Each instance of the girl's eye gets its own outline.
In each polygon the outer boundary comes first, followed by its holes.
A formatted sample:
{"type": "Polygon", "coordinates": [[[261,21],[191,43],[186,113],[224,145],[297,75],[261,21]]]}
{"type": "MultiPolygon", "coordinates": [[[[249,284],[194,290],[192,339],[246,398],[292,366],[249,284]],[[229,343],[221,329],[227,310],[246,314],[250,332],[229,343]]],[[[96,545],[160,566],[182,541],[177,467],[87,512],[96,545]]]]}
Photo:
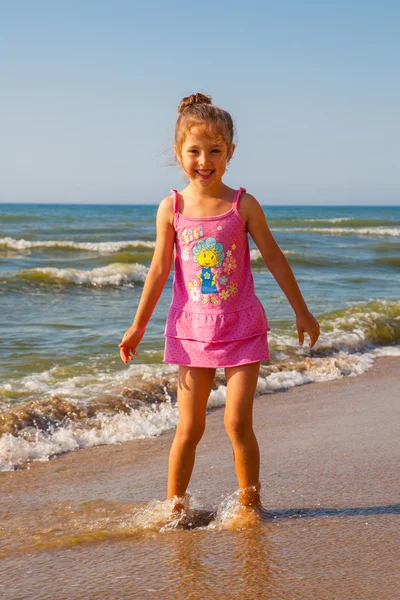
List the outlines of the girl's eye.
{"type": "MultiPolygon", "coordinates": [[[[198,152],[198,150],[194,149],[190,149],[189,151],[188,149],[188,153],[197,154],[198,152]]],[[[211,152],[211,154],[216,153],[214,154],[221,153],[221,150],[217,149],[213,149],[211,152]]]]}

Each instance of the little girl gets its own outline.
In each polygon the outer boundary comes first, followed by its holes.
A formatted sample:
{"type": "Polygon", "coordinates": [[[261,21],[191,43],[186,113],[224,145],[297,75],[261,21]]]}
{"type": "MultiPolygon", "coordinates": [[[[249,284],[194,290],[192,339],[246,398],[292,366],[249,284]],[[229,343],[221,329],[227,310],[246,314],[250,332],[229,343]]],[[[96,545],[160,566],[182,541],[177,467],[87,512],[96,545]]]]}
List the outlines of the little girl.
{"type": "Polygon", "coordinates": [[[211,97],[201,94],[184,97],[179,106],[174,147],[176,158],[189,180],[187,187],[180,192],[175,190],[160,203],[156,220],[157,236],[154,254],[133,324],[126,332],[119,346],[121,358],[125,364],[138,354],[137,348],[170,273],[171,259],[175,248],[173,294],[165,331],[165,362],[179,365],[178,392],[179,421],[169,457],[168,498],[174,498],[176,511],[184,509],[183,501],[194,465],[196,447],[204,433],[207,403],[217,368],[224,368],[227,382],[225,417],[225,426],[233,447],[235,465],[240,491],[239,499],[244,509],[260,507],[259,450],[252,423],[252,408],[261,361],[270,360],[267,338],[268,323],[263,306],[255,294],[250,265],[248,234],[253,238],[266,265],[287,297],[296,315],[296,323],[300,345],[304,342],[304,332],[308,333],[312,348],[319,337],[319,324],[307,308],[289,264],[269,230],[263,210],[257,200],[244,189],[234,190],[223,183],[222,179],[235,150],[233,121],[228,112],[212,104],[211,97]]]}

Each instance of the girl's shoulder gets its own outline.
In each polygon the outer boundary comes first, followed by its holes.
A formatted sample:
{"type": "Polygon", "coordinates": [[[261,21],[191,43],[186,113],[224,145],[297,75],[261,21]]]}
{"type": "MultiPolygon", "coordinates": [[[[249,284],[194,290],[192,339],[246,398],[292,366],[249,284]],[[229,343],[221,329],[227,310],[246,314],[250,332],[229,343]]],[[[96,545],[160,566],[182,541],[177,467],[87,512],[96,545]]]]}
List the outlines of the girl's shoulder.
{"type": "Polygon", "coordinates": [[[168,221],[172,226],[174,221],[174,199],[173,194],[162,199],[159,205],[157,214],[159,218],[163,221],[168,221]]]}
{"type": "Polygon", "coordinates": [[[240,215],[247,224],[249,219],[257,210],[260,205],[256,198],[251,194],[246,191],[241,193],[238,209],[240,215]]]}

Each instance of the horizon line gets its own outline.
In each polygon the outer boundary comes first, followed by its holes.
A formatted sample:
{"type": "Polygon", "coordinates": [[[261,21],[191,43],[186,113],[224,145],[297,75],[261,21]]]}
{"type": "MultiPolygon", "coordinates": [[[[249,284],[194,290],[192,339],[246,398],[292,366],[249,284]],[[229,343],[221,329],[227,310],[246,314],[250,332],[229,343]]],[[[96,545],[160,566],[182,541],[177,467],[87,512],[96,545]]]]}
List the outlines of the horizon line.
{"type": "MultiPolygon", "coordinates": [[[[159,203],[129,203],[85,202],[0,202],[0,206],[4,205],[21,206],[27,205],[46,206],[144,206],[155,207],[159,206],[159,203]]],[[[261,206],[282,207],[322,207],[320,208],[329,207],[360,207],[383,208],[400,208],[400,201],[399,204],[350,204],[346,203],[338,204],[295,204],[291,203],[267,204],[260,204],[261,206]]]]}

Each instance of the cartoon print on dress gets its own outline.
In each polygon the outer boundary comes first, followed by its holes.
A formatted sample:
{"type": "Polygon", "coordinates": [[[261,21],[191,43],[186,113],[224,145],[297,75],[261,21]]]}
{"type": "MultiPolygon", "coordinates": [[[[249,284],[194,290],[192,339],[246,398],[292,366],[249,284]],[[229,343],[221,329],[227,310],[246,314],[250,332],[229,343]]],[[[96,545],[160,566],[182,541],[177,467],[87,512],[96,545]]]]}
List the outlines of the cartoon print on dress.
{"type": "Polygon", "coordinates": [[[232,256],[232,252],[236,249],[236,245],[232,243],[231,249],[226,252],[226,258],[223,264],[223,271],[228,275],[230,275],[237,267],[236,259],[232,256]]]}
{"type": "Polygon", "coordinates": [[[178,233],[180,240],[186,244],[188,244],[204,236],[204,233],[203,228],[200,224],[197,228],[191,229],[184,229],[178,233]]]}
{"type": "Polygon", "coordinates": [[[201,285],[201,292],[203,295],[202,304],[207,304],[209,301],[213,304],[220,304],[216,282],[216,278],[218,274],[218,269],[220,268],[225,257],[223,244],[216,241],[215,237],[209,237],[205,240],[200,240],[193,248],[193,258],[194,262],[198,263],[202,268],[196,273],[201,285]]]}
{"type": "Polygon", "coordinates": [[[189,254],[188,249],[187,251],[186,246],[182,251],[182,255],[181,253],[182,258],[184,261],[188,261],[190,257],[189,254]]]}
{"type": "MultiPolygon", "coordinates": [[[[224,290],[220,291],[219,295],[222,300],[227,300],[230,296],[234,297],[238,292],[238,283],[231,281],[227,286],[228,278],[224,274],[219,280],[221,284],[225,286],[224,290]]],[[[236,248],[236,244],[232,244],[231,249],[226,252],[226,258],[223,264],[223,270],[226,275],[230,275],[236,270],[237,266],[236,259],[232,255],[236,248]]]]}

